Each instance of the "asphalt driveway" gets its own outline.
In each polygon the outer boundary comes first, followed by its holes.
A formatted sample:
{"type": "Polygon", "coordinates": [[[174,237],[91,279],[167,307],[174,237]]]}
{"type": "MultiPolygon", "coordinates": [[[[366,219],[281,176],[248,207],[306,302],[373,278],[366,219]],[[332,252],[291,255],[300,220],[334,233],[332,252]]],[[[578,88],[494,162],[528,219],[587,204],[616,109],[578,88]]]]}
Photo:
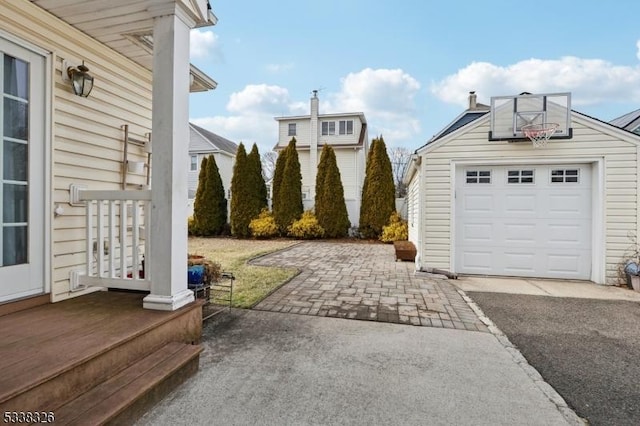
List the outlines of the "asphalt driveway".
{"type": "Polygon", "coordinates": [[[414,262],[396,262],[393,245],[381,244],[324,242],[305,242],[252,261],[256,265],[289,267],[299,269],[301,273],[257,305],[254,309],[277,312],[398,323],[422,326],[488,332],[487,328],[465,301],[458,290],[448,280],[424,274],[416,274],[414,262]]]}
{"type": "Polygon", "coordinates": [[[138,422],[143,425],[472,425],[575,425],[575,415],[556,405],[554,401],[498,341],[493,334],[431,327],[414,327],[397,324],[236,309],[219,315],[204,325],[200,370],[195,376],[166,398],[138,422]]]}
{"type": "Polygon", "coordinates": [[[537,369],[545,380],[562,396],[578,415],[589,420],[592,425],[640,426],[640,303],[627,301],[584,299],[490,293],[469,292],[468,294],[521,352],[530,364],[537,369]]]}

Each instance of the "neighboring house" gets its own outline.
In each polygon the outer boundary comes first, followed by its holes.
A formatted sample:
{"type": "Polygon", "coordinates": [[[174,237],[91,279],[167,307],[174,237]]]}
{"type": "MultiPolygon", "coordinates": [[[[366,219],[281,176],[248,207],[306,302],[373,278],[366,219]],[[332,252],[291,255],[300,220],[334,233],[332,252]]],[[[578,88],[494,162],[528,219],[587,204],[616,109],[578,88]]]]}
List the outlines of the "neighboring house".
{"type": "Polygon", "coordinates": [[[204,157],[213,156],[217,164],[227,200],[230,200],[230,191],[234,165],[237,148],[237,144],[216,134],[194,124],[190,122],[189,162],[188,183],[189,215],[193,215],[193,204],[198,185],[198,181],[201,163],[204,157]]]}
{"type": "Polygon", "coordinates": [[[610,121],[609,123],[615,126],[634,133],[640,134],[640,108],[615,119],[610,121]]]}
{"type": "Polygon", "coordinates": [[[78,0],[65,1],[63,5],[46,0],[7,0],[0,2],[0,51],[4,101],[0,106],[6,119],[1,144],[12,160],[0,164],[4,181],[4,196],[0,198],[3,214],[0,218],[0,302],[41,295],[54,302],[110,287],[132,288],[150,291],[144,306],[155,309],[174,310],[194,299],[187,287],[184,255],[187,251],[187,237],[173,224],[186,222],[188,149],[183,142],[189,137],[188,116],[189,87],[193,92],[214,89],[217,83],[189,64],[189,29],[216,23],[206,0],[156,0],[152,6],[147,1],[115,0],[102,5],[78,0]],[[112,269],[135,268],[144,254],[148,276],[162,277],[162,280],[104,280],[97,262],[102,261],[112,269]],[[84,63],[95,82],[89,97],[75,96],[67,71],[84,63]],[[99,198],[105,200],[99,210],[106,216],[87,222],[85,203],[99,198]],[[97,247],[108,247],[115,257],[133,244],[136,250],[111,264],[97,247]],[[107,225],[107,210],[116,207],[116,218],[127,219],[126,229],[115,223],[107,225]],[[153,161],[149,163],[148,134],[153,139],[153,161]],[[145,202],[155,213],[144,223],[145,202]],[[87,230],[87,224],[105,227],[87,230]],[[125,144],[124,125],[130,136],[125,144]],[[112,230],[117,235],[108,242],[112,230]],[[93,249],[87,238],[94,239],[93,249]],[[154,244],[144,244],[151,237],[154,244]]]}
{"type": "Polygon", "coordinates": [[[303,200],[305,210],[313,208],[315,197],[315,183],[318,163],[322,147],[326,144],[331,145],[334,150],[344,189],[344,195],[350,222],[352,226],[357,226],[359,221],[362,186],[364,182],[366,161],[368,150],[368,138],[367,123],[363,112],[348,113],[319,114],[319,99],[315,90],[310,101],[310,115],[279,117],[275,118],[279,125],[279,138],[274,150],[279,152],[287,146],[291,139],[295,137],[301,167],[303,200]]]}
{"type": "Polygon", "coordinates": [[[470,108],[416,151],[405,178],[408,188],[409,239],[417,246],[416,267],[423,270],[436,268],[464,274],[496,275],[589,280],[602,284],[619,283],[619,269],[629,257],[634,242],[630,236],[639,234],[640,222],[638,182],[640,136],[571,109],[570,94],[523,95],[492,98],[492,107],[479,110],[473,92],[470,97],[470,108]],[[546,147],[536,149],[520,129],[530,122],[555,122],[561,125],[546,147]]]}

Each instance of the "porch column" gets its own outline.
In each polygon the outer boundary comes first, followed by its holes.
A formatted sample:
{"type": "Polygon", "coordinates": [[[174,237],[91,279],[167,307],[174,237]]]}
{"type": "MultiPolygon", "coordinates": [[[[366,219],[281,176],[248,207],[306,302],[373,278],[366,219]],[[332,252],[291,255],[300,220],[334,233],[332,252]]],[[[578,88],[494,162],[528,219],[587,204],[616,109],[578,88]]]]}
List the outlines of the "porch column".
{"type": "Polygon", "coordinates": [[[183,17],[172,13],[154,18],[153,34],[154,45],[153,60],[152,119],[153,169],[152,174],[150,231],[153,243],[150,248],[149,268],[151,284],[151,292],[143,301],[144,308],[160,310],[175,310],[193,301],[194,296],[187,286],[187,175],[189,130],[188,125],[188,109],[190,80],[189,37],[190,26],[183,17]]]}

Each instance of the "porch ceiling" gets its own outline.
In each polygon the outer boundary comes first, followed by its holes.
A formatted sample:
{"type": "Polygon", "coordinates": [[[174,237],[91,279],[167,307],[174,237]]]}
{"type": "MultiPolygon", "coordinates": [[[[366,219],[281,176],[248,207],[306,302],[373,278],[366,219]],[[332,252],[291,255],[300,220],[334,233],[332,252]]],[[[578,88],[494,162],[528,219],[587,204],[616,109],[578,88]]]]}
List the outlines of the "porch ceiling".
{"type": "MultiPolygon", "coordinates": [[[[218,20],[209,8],[208,0],[112,0],[108,1],[100,0],[29,0],[51,14],[151,71],[153,59],[153,42],[152,33],[154,17],[164,10],[173,10],[177,5],[196,21],[196,27],[215,25],[218,20]]],[[[201,91],[216,88],[216,82],[192,66],[192,72],[193,80],[192,91],[201,91]]]]}

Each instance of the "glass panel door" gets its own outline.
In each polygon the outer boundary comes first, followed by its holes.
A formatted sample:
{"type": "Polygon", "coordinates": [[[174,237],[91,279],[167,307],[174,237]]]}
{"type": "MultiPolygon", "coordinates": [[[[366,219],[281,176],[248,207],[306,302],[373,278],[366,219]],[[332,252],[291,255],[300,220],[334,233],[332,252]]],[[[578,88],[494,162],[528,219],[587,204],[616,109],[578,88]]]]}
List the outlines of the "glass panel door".
{"type": "Polygon", "coordinates": [[[2,231],[0,235],[0,266],[8,266],[28,263],[29,197],[28,170],[29,128],[29,92],[28,88],[29,74],[29,63],[4,53],[3,61],[2,114],[2,139],[0,143],[0,156],[2,160],[0,167],[2,182],[0,189],[2,212],[0,220],[2,231]]]}
{"type": "Polygon", "coordinates": [[[45,220],[44,191],[45,164],[44,160],[45,60],[43,56],[0,37],[0,267],[0,302],[44,292],[44,224],[45,220]]]}

